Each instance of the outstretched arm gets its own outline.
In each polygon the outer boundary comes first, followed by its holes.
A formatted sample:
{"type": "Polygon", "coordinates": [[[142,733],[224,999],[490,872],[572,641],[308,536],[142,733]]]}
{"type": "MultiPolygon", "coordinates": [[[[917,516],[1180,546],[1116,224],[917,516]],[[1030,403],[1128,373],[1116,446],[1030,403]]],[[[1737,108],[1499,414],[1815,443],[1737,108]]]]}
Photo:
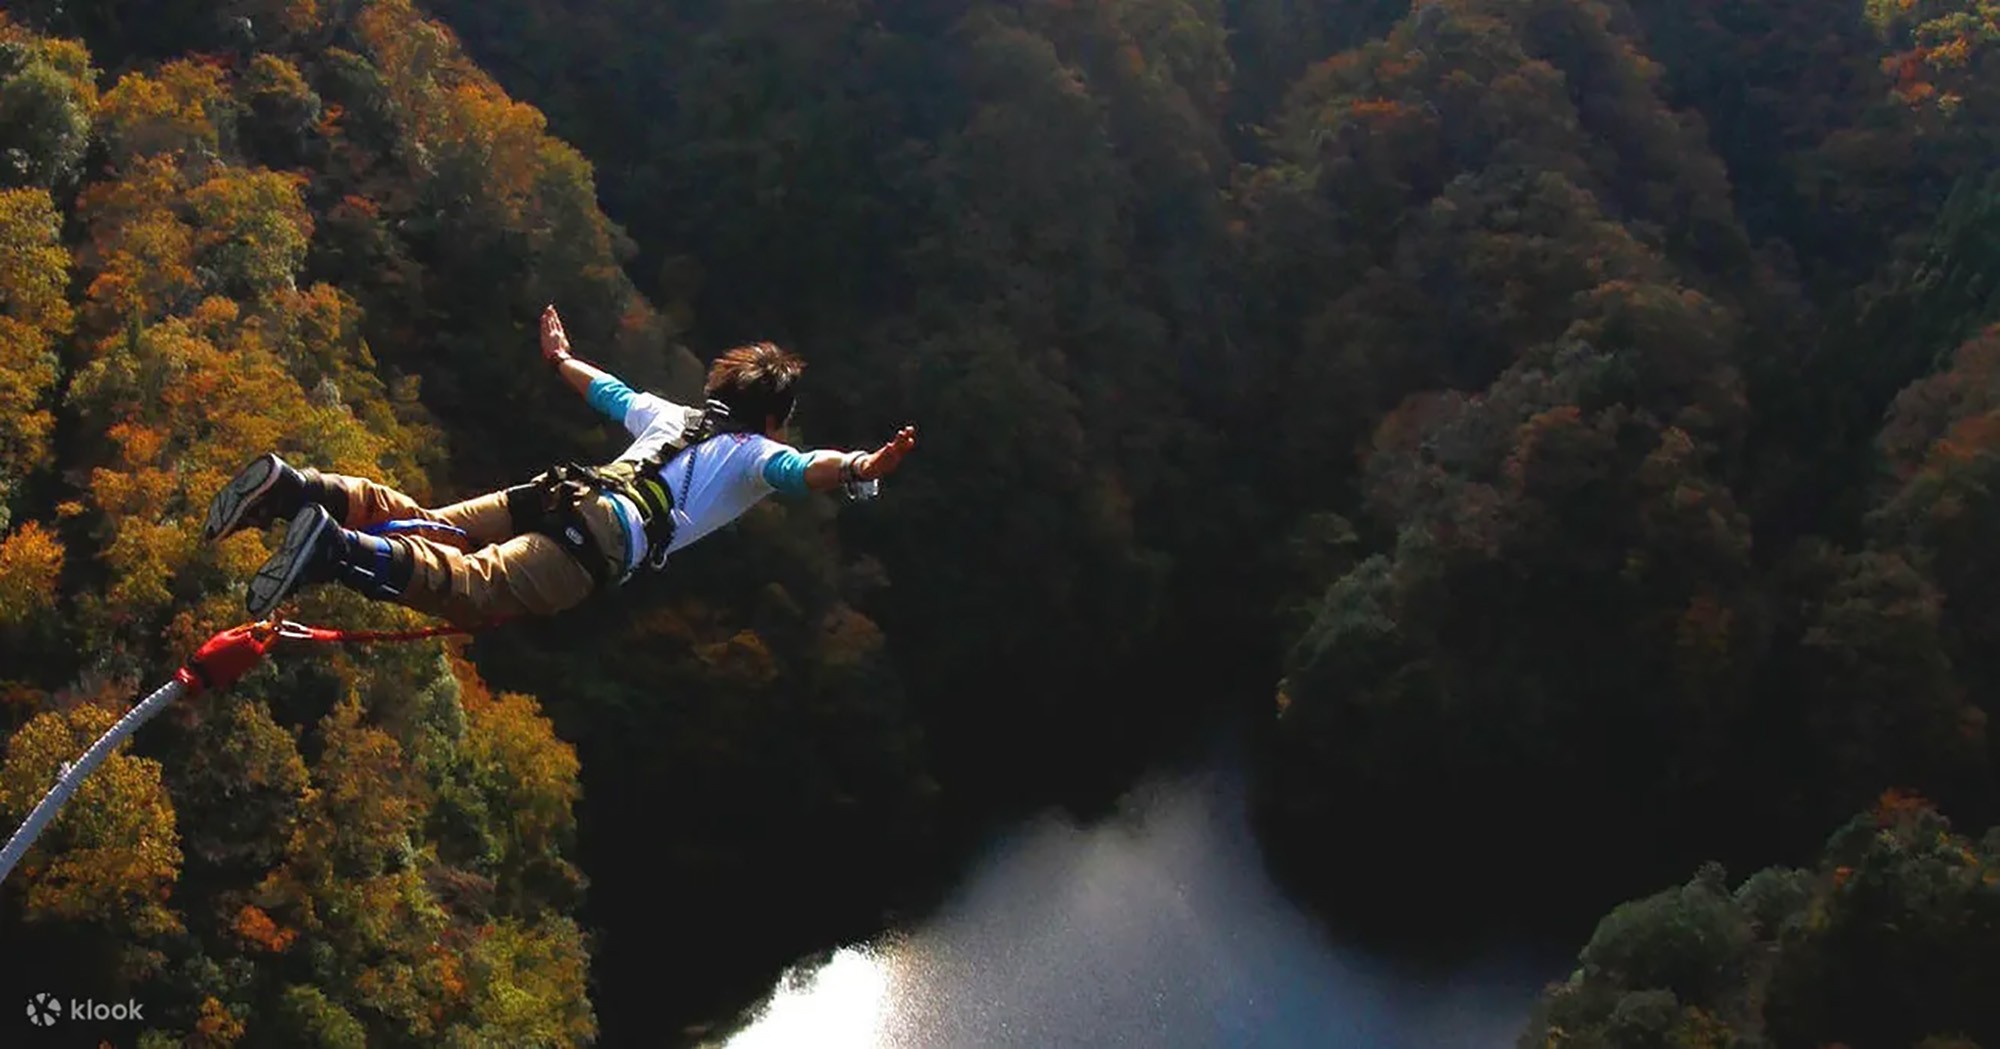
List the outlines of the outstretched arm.
{"type": "Polygon", "coordinates": [[[612,374],[572,355],[569,341],[554,306],[549,304],[540,316],[541,347],[544,358],[555,365],[561,378],[594,408],[618,422],[623,422],[633,392],[612,374]]]}
{"type": "Polygon", "coordinates": [[[892,440],[873,452],[855,452],[821,449],[801,453],[787,446],[764,462],[763,479],[776,491],[792,495],[804,495],[812,491],[829,491],[837,488],[850,479],[845,473],[851,466],[854,480],[877,480],[894,471],[905,454],[914,447],[916,434],[915,426],[904,426],[892,440]]]}
{"type": "Polygon", "coordinates": [[[805,466],[803,476],[804,485],[812,491],[831,491],[850,479],[877,480],[895,471],[903,458],[915,445],[916,430],[915,426],[903,426],[891,440],[872,452],[814,452],[805,466]]]}

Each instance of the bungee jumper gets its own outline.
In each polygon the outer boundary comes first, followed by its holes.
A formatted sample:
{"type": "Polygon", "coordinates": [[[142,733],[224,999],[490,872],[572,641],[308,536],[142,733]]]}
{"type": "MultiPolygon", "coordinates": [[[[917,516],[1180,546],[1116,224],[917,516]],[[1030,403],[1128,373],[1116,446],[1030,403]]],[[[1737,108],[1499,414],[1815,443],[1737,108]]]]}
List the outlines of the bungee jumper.
{"type": "Polygon", "coordinates": [[[576,357],[553,304],[540,315],[541,354],[592,407],[625,427],[634,440],[613,462],[599,467],[561,463],[528,482],[433,510],[376,481],[297,467],[268,452],[245,465],[213,498],[203,532],[207,541],[288,519],[283,542],[248,582],[247,609],[260,620],[303,588],[330,582],[463,625],[562,612],[645,569],[662,570],[669,556],[737,518],[769,494],[845,490],[853,497],[869,495],[915,445],[916,429],[907,425],[874,452],[801,451],[785,441],[804,361],[766,341],[726,350],[708,369],[703,408],[681,405],[650,392],[636,392],[616,377],[576,357]]]}
{"type": "Polygon", "coordinates": [[[49,790],[0,849],[2,883],[89,775],[142,725],[182,697],[227,688],[264,659],[279,642],[332,644],[411,641],[459,633],[520,615],[551,615],[581,603],[603,587],[620,585],[642,567],[663,568],[669,555],[725,525],[774,492],[847,491],[867,497],[915,445],[916,428],[907,426],[874,452],[800,451],[784,441],[803,361],[767,342],[741,346],[723,353],[708,370],[705,407],[692,408],[640,391],[575,356],[553,305],[541,317],[541,353],[592,407],[624,425],[634,441],[614,462],[596,468],[562,463],[529,482],[433,510],[375,481],[294,467],[270,452],[250,461],[213,497],[204,530],[207,541],[288,519],[283,542],[249,583],[247,606],[257,621],[218,631],[163,685],[140,701],[74,761],[64,763],[49,790]],[[451,624],[404,630],[326,629],[275,618],[271,613],[292,593],[328,581],[448,620],[451,624]]]}

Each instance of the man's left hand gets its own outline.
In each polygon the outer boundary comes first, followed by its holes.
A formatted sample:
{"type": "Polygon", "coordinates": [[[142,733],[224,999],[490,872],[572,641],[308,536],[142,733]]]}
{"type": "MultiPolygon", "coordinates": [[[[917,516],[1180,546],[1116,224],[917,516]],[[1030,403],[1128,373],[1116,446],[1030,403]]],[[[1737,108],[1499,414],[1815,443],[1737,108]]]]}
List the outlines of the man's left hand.
{"type": "Polygon", "coordinates": [[[915,446],[917,430],[913,424],[901,428],[893,438],[878,450],[861,456],[855,464],[855,473],[861,480],[877,480],[895,471],[903,458],[915,446]]]}

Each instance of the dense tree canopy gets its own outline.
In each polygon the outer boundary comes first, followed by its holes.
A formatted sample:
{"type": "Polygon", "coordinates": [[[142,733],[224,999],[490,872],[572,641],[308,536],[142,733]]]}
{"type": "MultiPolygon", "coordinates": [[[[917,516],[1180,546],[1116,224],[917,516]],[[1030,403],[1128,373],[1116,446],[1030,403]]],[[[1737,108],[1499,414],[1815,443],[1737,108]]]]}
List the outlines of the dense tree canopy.
{"type": "Polygon", "coordinates": [[[2000,838],[1973,840],[1951,832],[1949,823],[1921,799],[1892,794],[1839,829],[1810,868],[1766,868],[1732,889],[1721,866],[1707,864],[1686,885],[1622,905],[1598,924],[1569,979],[1547,990],[1519,1044],[1523,1047],[1742,1045],[1774,1046],[1863,1045],[1955,1046],[1989,1044],[2000,1035],[2000,1014],[1981,975],[1993,972],[2000,910],[1993,889],[2000,875],[2000,838]]]}
{"type": "MultiPolygon", "coordinates": [[[[378,478],[430,499],[588,451],[585,411],[565,398],[466,392],[544,380],[498,349],[532,360],[531,307],[495,309],[496,301],[562,301],[598,358],[640,383],[687,386],[693,363],[619,269],[620,235],[594,204],[588,165],[465,60],[444,28],[392,3],[248,11],[258,40],[204,36],[216,49],[157,59],[115,51],[100,74],[86,43],[4,22],[9,69],[0,106],[18,172],[0,192],[0,325],[5,367],[0,373],[0,638],[4,639],[10,739],[0,811],[15,821],[38,799],[54,771],[207,634],[240,618],[241,582],[271,541],[249,533],[212,548],[197,542],[208,495],[250,455],[272,448],[302,464],[378,478]],[[525,404],[544,436],[519,445],[525,404]]],[[[597,1037],[575,826],[583,770],[538,700],[516,691],[491,696],[471,662],[439,660],[434,647],[291,661],[169,717],[94,777],[9,882],[4,920],[22,952],[85,986],[131,990],[153,1005],[146,1040],[193,1038],[202,1044],[587,1044],[597,1037]]],[[[649,649],[701,631],[757,653],[783,635],[784,676],[727,659],[634,683],[649,708],[664,691],[719,715],[701,736],[679,728],[697,775],[814,784],[779,796],[858,797],[879,835],[910,849],[924,817],[919,746],[879,660],[880,630],[843,604],[814,519],[775,509],[744,561],[789,561],[788,594],[758,575],[766,610],[667,608],[599,651],[649,649]],[[719,716],[749,676],[763,690],[812,681],[819,724],[742,725],[719,716]],[[709,756],[761,732],[800,743],[788,760],[737,770],[709,756]],[[873,806],[897,796],[907,813],[886,819],[873,806]],[[844,718],[855,725],[846,742],[822,728],[844,718]],[[896,773],[879,767],[883,746],[903,756],[896,773]]],[[[333,592],[306,597],[301,617],[381,626],[405,618],[333,592]]],[[[590,694],[602,686],[560,675],[554,686],[590,694]]],[[[669,877],[706,871],[687,856],[669,877]]]]}
{"type": "MultiPolygon", "coordinates": [[[[1042,802],[1099,803],[1171,735],[1250,715],[1264,832],[1290,883],[1328,914],[1457,931],[1548,900],[1599,908],[1718,856],[1737,869],[1801,863],[1837,823],[1892,788],[1934,799],[1878,812],[1880,847],[1843,831],[1821,872],[1768,871],[1732,891],[1716,870],[1607,918],[1531,1037],[1554,1044],[1681,1044],[1743,1033],[1794,1045],[1994,1034],[1957,984],[1899,984],[1885,1020],[1854,1005],[1880,950],[1995,969],[1947,928],[1978,917],[1977,849],[1932,830],[2000,818],[2000,610],[1990,536],[2000,341],[2000,17],[1990,0],[1826,4],[1805,0],[1035,0],[1028,2],[652,0],[16,4],[0,22],[0,654],[0,816],[19,817],[64,755],[235,611],[270,536],[197,542],[207,494],[253,453],[381,478],[438,503],[616,449],[621,438],[538,367],[531,320],[555,301],[582,353],[638,385],[693,399],[705,357],[748,339],[776,338],[809,361],[796,437],[853,448],[915,420],[924,449],[877,504],[772,501],[652,578],[564,616],[456,644],[289,659],[172,716],[111,762],[0,895],[0,924],[66,971],[141,988],[164,1006],[150,1038],[221,1044],[578,1044],[636,1038],[665,942],[701,945],[659,1030],[726,1018],[785,957],[875,928],[995,814],[1042,802]],[[1894,945],[1876,942],[1885,906],[1921,916],[1894,945]]],[[[312,596],[302,614],[363,625],[407,618],[337,593],[312,596]]]]}

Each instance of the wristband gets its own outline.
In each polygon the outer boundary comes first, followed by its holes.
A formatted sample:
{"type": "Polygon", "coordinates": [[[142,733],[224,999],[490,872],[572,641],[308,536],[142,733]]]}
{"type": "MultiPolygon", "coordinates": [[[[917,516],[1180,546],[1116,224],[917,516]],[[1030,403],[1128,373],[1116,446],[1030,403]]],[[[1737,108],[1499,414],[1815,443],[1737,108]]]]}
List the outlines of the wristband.
{"type": "Polygon", "coordinates": [[[855,463],[866,453],[853,453],[843,463],[840,474],[840,489],[849,500],[858,502],[871,500],[877,497],[879,490],[879,481],[871,479],[865,480],[859,478],[855,463]]]}

